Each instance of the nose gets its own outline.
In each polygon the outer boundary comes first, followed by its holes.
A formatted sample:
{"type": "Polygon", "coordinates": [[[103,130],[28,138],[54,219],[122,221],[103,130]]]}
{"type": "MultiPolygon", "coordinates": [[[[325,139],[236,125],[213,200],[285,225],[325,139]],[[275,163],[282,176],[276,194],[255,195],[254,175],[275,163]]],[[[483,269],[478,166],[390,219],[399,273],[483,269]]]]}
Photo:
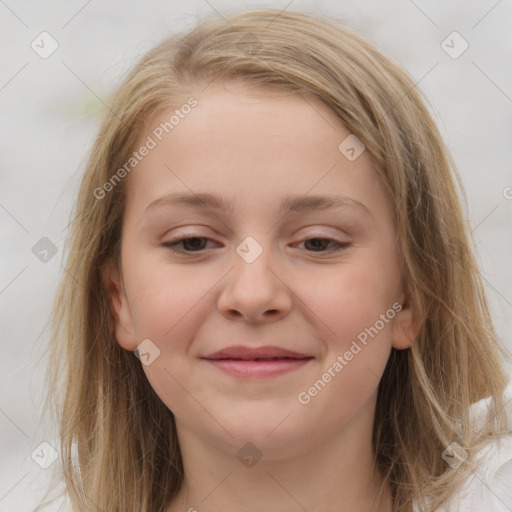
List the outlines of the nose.
{"type": "Polygon", "coordinates": [[[258,235],[256,242],[256,237],[247,237],[235,250],[233,256],[233,267],[224,280],[224,286],[218,300],[219,311],[226,317],[232,320],[239,320],[252,323],[270,322],[280,320],[289,313],[292,305],[292,292],[279,265],[278,258],[258,242],[264,238],[258,235]]]}

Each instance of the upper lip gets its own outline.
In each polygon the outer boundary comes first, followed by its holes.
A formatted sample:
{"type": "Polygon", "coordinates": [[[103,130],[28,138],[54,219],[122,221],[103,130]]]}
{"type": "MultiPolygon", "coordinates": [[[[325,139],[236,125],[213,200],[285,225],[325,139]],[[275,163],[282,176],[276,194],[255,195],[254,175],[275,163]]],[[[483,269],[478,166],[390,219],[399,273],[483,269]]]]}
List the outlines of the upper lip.
{"type": "Polygon", "coordinates": [[[282,358],[294,358],[296,359],[311,358],[312,356],[302,353],[292,351],[275,346],[248,347],[248,346],[239,345],[237,346],[232,346],[210,354],[204,357],[207,359],[233,359],[252,360],[259,359],[282,358]]]}

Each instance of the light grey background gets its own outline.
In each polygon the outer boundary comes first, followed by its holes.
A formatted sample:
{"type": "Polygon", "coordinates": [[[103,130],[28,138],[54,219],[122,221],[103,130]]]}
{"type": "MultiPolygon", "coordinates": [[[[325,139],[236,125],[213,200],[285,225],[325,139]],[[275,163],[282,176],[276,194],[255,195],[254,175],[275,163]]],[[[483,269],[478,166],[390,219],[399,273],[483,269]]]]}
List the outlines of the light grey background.
{"type": "Polygon", "coordinates": [[[512,350],[512,199],[511,145],[512,123],[512,38],[512,2],[488,0],[430,2],[417,0],[378,0],[250,2],[151,0],[146,2],[85,0],[39,2],[0,0],[0,200],[1,242],[0,305],[2,327],[0,373],[0,512],[31,511],[45,487],[50,470],[41,469],[30,457],[43,440],[57,448],[53,427],[39,423],[44,367],[35,362],[49,335],[41,329],[48,315],[61,268],[66,228],[81,172],[98,125],[98,117],[106,97],[137,57],[171,32],[194,26],[197,17],[226,14],[234,10],[263,6],[318,12],[344,18],[346,24],[363,32],[407,69],[430,100],[430,106],[459,168],[467,195],[467,212],[478,247],[478,255],[498,333],[508,349],[512,350]],[[43,59],[30,47],[33,40],[44,30],[58,40],[59,48],[47,59],[43,59]],[[455,30],[469,43],[469,48],[455,60],[446,53],[440,43],[455,30]],[[45,235],[58,247],[57,255],[45,263],[36,258],[31,248],[45,235]]]}

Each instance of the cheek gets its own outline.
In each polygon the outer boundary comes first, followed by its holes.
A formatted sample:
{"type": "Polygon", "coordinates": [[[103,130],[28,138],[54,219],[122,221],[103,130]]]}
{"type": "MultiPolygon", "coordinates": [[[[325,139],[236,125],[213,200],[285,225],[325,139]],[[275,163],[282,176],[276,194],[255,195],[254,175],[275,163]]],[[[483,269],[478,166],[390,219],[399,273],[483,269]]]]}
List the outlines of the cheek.
{"type": "Polygon", "coordinates": [[[218,276],[211,273],[193,271],[193,265],[171,263],[165,259],[165,249],[139,250],[130,251],[127,247],[125,262],[128,295],[132,298],[130,303],[137,337],[154,339],[157,344],[162,344],[167,340],[182,340],[184,331],[190,328],[193,319],[203,302],[218,280],[218,276]]]}
{"type": "Polygon", "coordinates": [[[162,352],[161,356],[154,361],[151,365],[143,367],[145,373],[149,383],[156,394],[169,410],[174,414],[176,418],[183,421],[186,417],[195,421],[200,417],[200,425],[207,431],[215,431],[219,427],[205,411],[203,404],[203,400],[197,399],[202,397],[201,390],[194,386],[190,383],[191,368],[189,368],[186,361],[180,357],[176,364],[172,364],[172,358],[169,360],[169,354],[162,352]]]}
{"type": "Polygon", "coordinates": [[[325,409],[331,411],[331,427],[344,424],[362,405],[375,398],[378,385],[388,360],[391,348],[393,322],[397,312],[391,307],[395,301],[392,283],[383,278],[379,265],[372,267],[367,261],[359,265],[352,265],[331,276],[310,300],[315,306],[321,321],[316,321],[317,326],[321,326],[324,333],[325,350],[316,375],[301,387],[298,401],[304,408],[304,413],[313,417],[324,414],[325,409]]]}
{"type": "Polygon", "coordinates": [[[387,266],[382,260],[370,258],[348,267],[331,276],[328,284],[318,291],[315,301],[321,313],[321,321],[328,326],[328,337],[324,338],[326,342],[326,353],[315,381],[310,382],[304,390],[303,399],[310,402],[306,407],[311,412],[316,409],[320,412],[337,404],[332,410],[337,423],[341,424],[361,406],[374,396],[388,360],[391,348],[393,322],[397,312],[392,307],[396,300],[396,280],[398,275],[394,266],[387,266]]]}
{"type": "Polygon", "coordinates": [[[341,428],[360,411],[374,411],[374,405],[371,401],[376,400],[378,386],[389,356],[389,349],[383,345],[379,347],[375,345],[370,347],[363,348],[348,362],[343,350],[336,352],[336,356],[325,364],[314,380],[304,385],[298,393],[297,398],[302,414],[308,418],[326,418],[321,428],[328,430],[337,430],[341,428]]]}
{"type": "Polygon", "coordinates": [[[340,349],[347,345],[361,333],[378,322],[378,330],[387,336],[391,331],[391,321],[382,323],[381,318],[396,300],[396,293],[395,276],[392,268],[385,268],[377,261],[373,261],[369,258],[362,258],[356,263],[343,265],[324,273],[318,273],[305,279],[298,279],[294,291],[309,307],[316,315],[315,324],[322,328],[322,336],[328,344],[340,349]]]}

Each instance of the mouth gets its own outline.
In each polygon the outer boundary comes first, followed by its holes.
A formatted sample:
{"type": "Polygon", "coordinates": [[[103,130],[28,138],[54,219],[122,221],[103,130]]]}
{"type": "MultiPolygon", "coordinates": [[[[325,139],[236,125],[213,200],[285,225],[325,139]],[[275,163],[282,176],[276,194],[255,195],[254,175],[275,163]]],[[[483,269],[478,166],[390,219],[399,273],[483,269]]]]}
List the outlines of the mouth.
{"type": "Polygon", "coordinates": [[[209,363],[218,369],[222,371],[237,377],[269,377],[281,375],[303,367],[310,361],[314,359],[313,357],[307,357],[303,358],[297,358],[247,359],[204,359],[209,363]]]}
{"type": "Polygon", "coordinates": [[[235,347],[230,347],[201,358],[218,369],[237,377],[268,377],[280,375],[301,368],[315,357],[303,354],[276,347],[268,346],[256,348],[252,348],[245,346],[237,346],[235,347]]]}
{"type": "Polygon", "coordinates": [[[226,348],[210,354],[205,357],[207,359],[228,359],[251,360],[255,360],[259,359],[263,360],[282,359],[301,359],[307,357],[312,357],[310,355],[293,351],[276,346],[269,346],[252,347],[245,345],[238,345],[226,348]]]}
{"type": "Polygon", "coordinates": [[[285,360],[293,360],[308,359],[311,357],[296,357],[298,358],[290,357],[274,357],[270,358],[206,358],[204,359],[217,360],[229,360],[250,361],[264,361],[285,360]]]}

